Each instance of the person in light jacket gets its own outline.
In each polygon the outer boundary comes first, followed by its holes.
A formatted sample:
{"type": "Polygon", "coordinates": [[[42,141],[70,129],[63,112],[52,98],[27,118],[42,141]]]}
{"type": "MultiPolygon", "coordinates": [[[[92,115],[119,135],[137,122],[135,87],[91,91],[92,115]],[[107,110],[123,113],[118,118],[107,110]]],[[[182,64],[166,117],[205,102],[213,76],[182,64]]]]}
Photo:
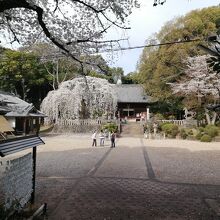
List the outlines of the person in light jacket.
{"type": "Polygon", "coordinates": [[[97,144],[97,140],[96,142],[97,134],[97,132],[95,131],[92,135],[92,141],[93,139],[92,146],[92,147],[95,146],[96,148],[97,144]]]}
{"type": "Polygon", "coordinates": [[[100,146],[104,146],[105,135],[104,134],[102,130],[101,131],[99,135],[100,141],[100,146]]]}

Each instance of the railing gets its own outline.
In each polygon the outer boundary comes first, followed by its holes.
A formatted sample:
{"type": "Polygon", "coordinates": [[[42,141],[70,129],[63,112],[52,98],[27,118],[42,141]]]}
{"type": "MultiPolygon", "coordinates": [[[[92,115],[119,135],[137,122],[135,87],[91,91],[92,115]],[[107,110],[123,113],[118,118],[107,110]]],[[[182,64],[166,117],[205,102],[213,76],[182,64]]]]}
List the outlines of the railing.
{"type": "Polygon", "coordinates": [[[185,124],[185,120],[158,120],[158,122],[167,123],[172,123],[178,125],[184,125],[185,124]]]}
{"type": "Polygon", "coordinates": [[[57,120],[56,124],[60,126],[60,125],[63,126],[68,126],[83,125],[100,125],[108,122],[106,121],[108,120],[100,119],[78,119],[74,120],[68,119],[60,119],[62,120],[57,120]]]}
{"type": "Polygon", "coordinates": [[[54,125],[53,132],[58,133],[81,133],[90,132],[96,130],[100,130],[103,124],[105,124],[109,122],[114,122],[118,124],[116,120],[98,119],[74,119],[76,120],[68,119],[58,119],[55,123],[54,125]]]}

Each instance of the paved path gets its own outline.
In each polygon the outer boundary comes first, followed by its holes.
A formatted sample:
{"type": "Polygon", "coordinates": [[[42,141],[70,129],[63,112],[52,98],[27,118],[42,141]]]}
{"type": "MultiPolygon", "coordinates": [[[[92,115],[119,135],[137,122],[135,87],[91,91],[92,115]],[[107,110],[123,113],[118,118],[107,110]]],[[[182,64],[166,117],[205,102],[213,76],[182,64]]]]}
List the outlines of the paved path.
{"type": "Polygon", "coordinates": [[[170,148],[151,146],[149,142],[140,138],[135,138],[123,137],[117,140],[116,144],[116,148],[109,148],[109,142],[107,142],[105,147],[90,147],[91,143],[90,137],[65,137],[62,136],[54,138],[46,138],[47,145],[38,152],[38,180],[36,196],[38,205],[46,201],[48,204],[48,219],[55,220],[78,220],[82,219],[107,220],[125,220],[129,219],[138,220],[144,220],[148,219],[159,220],[195,220],[214,220],[219,219],[217,215],[217,209],[220,203],[220,175],[219,171],[220,163],[220,150],[207,147],[206,151],[199,150],[195,152],[191,153],[186,149],[182,149],[177,146],[170,148]],[[54,143],[63,143],[59,147],[53,148],[54,143]],[[70,145],[74,143],[81,144],[78,148],[70,145]],[[207,199],[212,199],[214,205],[210,205],[207,199]]]}

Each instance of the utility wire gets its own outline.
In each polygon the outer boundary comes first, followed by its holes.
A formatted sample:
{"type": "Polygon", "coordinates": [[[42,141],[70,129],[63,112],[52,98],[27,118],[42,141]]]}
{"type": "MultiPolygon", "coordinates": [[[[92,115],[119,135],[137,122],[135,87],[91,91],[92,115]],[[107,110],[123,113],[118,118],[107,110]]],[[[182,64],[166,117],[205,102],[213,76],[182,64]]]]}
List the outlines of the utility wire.
{"type": "MultiPolygon", "coordinates": [[[[96,53],[93,54],[100,54],[110,52],[114,52],[130,50],[145,48],[154,47],[165,46],[177,44],[182,44],[195,42],[199,42],[206,41],[205,39],[192,39],[194,40],[186,39],[188,40],[176,41],[163,43],[153,44],[143,45],[139,46],[127,47],[116,48],[110,49],[106,49],[102,51],[99,51],[96,53]]],[[[37,57],[28,57],[20,59],[14,59],[11,61],[20,61],[40,59],[42,61],[49,61],[52,59],[63,58],[68,57],[68,53],[67,55],[62,54],[58,54],[56,55],[49,55],[41,57],[35,56],[37,57]]],[[[7,58],[1,58],[0,56],[0,62],[6,62],[11,60],[7,58]]],[[[93,55],[92,53],[91,55],[93,55]]]]}
{"type": "Polygon", "coordinates": [[[192,40],[188,40],[178,41],[163,43],[153,44],[138,46],[121,48],[118,48],[101,52],[101,53],[105,52],[116,51],[120,51],[129,50],[138,49],[152,47],[163,46],[176,44],[191,43],[191,42],[206,41],[203,39],[196,39],[192,40]]]}

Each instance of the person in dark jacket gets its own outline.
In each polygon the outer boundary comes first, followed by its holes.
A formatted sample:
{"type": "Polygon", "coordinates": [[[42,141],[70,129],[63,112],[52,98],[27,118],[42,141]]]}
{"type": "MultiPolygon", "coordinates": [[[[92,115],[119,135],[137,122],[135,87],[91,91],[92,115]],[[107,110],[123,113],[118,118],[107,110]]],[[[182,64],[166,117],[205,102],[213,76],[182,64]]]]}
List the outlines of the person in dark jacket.
{"type": "Polygon", "coordinates": [[[116,135],[113,131],[111,134],[111,147],[114,148],[115,148],[115,141],[116,135]]]}

